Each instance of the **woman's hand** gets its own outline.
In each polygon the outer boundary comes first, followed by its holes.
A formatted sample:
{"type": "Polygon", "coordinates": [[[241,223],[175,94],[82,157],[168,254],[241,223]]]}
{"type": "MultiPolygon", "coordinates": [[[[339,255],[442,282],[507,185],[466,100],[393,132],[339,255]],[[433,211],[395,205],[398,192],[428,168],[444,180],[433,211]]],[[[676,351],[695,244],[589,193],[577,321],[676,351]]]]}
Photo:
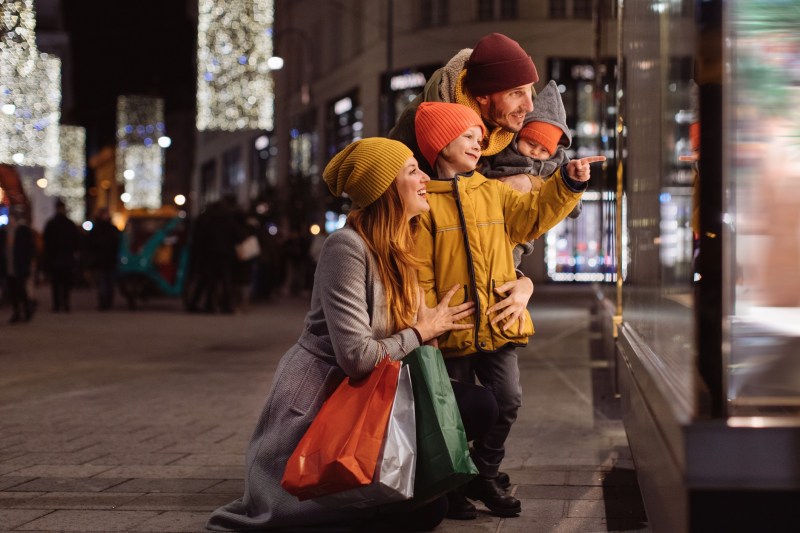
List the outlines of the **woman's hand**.
{"type": "Polygon", "coordinates": [[[418,311],[418,319],[415,327],[424,341],[429,341],[450,330],[462,330],[474,328],[474,324],[459,324],[458,321],[468,317],[474,313],[474,302],[467,302],[450,308],[449,302],[461,286],[456,283],[436,306],[431,308],[426,306],[424,290],[420,289],[420,305],[418,311]]]}
{"type": "Polygon", "coordinates": [[[521,328],[524,322],[524,312],[534,289],[532,281],[526,277],[521,277],[519,279],[507,282],[500,286],[495,288],[495,292],[504,297],[503,299],[488,309],[486,313],[488,317],[493,313],[500,313],[491,320],[491,324],[495,324],[504,321],[502,330],[506,331],[518,319],[521,328]]]}

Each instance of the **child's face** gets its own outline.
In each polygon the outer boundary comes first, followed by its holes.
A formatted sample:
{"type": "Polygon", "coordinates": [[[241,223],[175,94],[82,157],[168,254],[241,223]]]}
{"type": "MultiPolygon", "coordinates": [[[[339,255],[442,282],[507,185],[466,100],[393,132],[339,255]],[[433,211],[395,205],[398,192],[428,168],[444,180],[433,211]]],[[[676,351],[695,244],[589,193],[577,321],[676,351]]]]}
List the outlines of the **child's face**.
{"type": "Polygon", "coordinates": [[[444,160],[453,172],[458,173],[463,173],[471,171],[475,169],[481,154],[480,140],[482,139],[482,129],[476,125],[468,129],[444,148],[440,155],[440,159],[444,160]]]}
{"type": "Polygon", "coordinates": [[[536,159],[543,160],[549,159],[552,155],[544,146],[534,141],[527,138],[518,138],[517,148],[520,154],[524,156],[536,159]]]}

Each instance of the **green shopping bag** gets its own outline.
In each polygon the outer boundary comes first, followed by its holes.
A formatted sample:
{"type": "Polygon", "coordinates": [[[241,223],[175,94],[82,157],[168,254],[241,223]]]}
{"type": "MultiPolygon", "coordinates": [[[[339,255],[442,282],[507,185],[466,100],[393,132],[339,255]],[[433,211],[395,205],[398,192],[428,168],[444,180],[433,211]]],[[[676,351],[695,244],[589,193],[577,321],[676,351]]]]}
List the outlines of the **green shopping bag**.
{"type": "Polygon", "coordinates": [[[414,394],[417,441],[417,460],[413,498],[409,503],[419,505],[432,500],[466,483],[479,473],[470,456],[464,428],[447,371],[440,350],[431,346],[423,346],[414,350],[403,359],[403,363],[409,366],[414,394]]]}

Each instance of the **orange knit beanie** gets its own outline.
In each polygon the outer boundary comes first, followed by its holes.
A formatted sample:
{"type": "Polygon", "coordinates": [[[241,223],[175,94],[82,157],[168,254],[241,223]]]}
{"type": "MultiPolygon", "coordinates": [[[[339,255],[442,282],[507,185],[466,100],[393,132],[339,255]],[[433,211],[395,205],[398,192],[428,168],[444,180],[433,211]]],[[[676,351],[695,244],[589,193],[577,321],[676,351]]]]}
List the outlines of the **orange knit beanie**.
{"type": "Polygon", "coordinates": [[[560,140],[564,132],[559,127],[548,123],[536,121],[531,121],[526,124],[518,134],[519,138],[527,139],[540,144],[549,152],[551,157],[555,154],[560,140]]]}
{"type": "Polygon", "coordinates": [[[482,131],[482,137],[486,135],[486,128],[480,116],[471,109],[461,104],[438,102],[423,102],[418,107],[415,118],[415,127],[417,142],[423,155],[430,165],[434,167],[439,154],[447,145],[471,127],[476,126],[480,127],[482,131]]]}

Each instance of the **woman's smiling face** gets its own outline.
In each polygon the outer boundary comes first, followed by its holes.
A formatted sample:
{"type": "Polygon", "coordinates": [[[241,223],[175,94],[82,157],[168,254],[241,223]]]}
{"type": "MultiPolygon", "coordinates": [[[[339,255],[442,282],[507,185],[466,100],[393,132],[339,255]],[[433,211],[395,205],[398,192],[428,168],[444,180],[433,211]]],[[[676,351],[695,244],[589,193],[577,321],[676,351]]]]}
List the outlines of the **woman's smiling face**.
{"type": "Polygon", "coordinates": [[[428,211],[430,207],[427,201],[426,192],[426,185],[430,178],[419,167],[415,158],[411,157],[406,162],[399,172],[396,178],[397,189],[403,204],[406,213],[409,219],[422,213],[428,211]]]}

